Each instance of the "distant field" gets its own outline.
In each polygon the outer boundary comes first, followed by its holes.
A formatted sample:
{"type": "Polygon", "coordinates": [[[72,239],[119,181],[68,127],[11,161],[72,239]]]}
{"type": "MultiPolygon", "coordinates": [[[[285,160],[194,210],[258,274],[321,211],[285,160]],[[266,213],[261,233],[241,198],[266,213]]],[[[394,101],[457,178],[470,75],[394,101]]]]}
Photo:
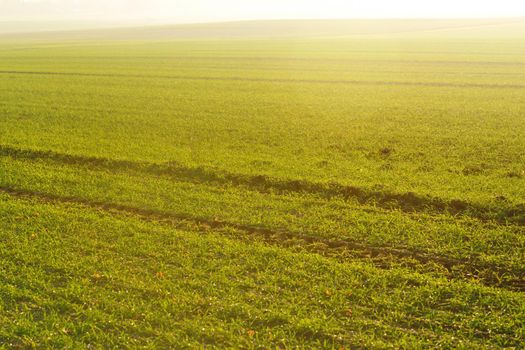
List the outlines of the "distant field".
{"type": "Polygon", "coordinates": [[[525,21],[417,22],[307,22],[243,23],[0,36],[0,348],[67,347],[193,348],[201,346],[256,348],[524,348],[525,338],[525,21]],[[244,26],[244,35],[232,38],[244,26]]]}

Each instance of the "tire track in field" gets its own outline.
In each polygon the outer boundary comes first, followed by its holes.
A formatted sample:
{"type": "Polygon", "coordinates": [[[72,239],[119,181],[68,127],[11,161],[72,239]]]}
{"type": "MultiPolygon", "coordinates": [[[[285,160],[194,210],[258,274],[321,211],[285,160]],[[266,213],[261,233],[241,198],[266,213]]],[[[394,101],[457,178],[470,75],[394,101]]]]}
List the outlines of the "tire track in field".
{"type": "Polygon", "coordinates": [[[91,169],[111,172],[118,171],[125,173],[136,173],[154,176],[162,176],[175,180],[201,184],[242,186],[252,190],[264,193],[272,192],[283,193],[304,193],[316,195],[326,199],[339,198],[346,200],[355,200],[360,204],[373,205],[388,210],[396,209],[408,213],[420,212],[444,214],[461,215],[484,221],[492,221],[502,224],[510,224],[525,226],[525,205],[516,205],[497,209],[461,200],[445,200],[440,198],[421,195],[411,192],[401,193],[374,191],[354,186],[335,183],[318,183],[305,180],[280,179],[262,175],[249,175],[216,170],[203,167],[188,167],[176,162],[156,163],[73,155],[48,151],[21,149],[5,145],[0,145],[0,156],[7,156],[15,159],[52,161],[61,164],[87,167],[91,169]]]}
{"type": "Polygon", "coordinates": [[[496,287],[525,293],[525,279],[518,277],[523,275],[525,271],[508,271],[499,266],[481,262],[475,256],[465,260],[444,256],[433,255],[406,248],[399,248],[383,246],[371,246],[353,240],[324,238],[315,235],[281,229],[273,229],[265,227],[248,225],[176,213],[169,213],[157,210],[145,209],[120,204],[96,201],[75,197],[69,197],[6,186],[0,186],[0,192],[15,198],[37,201],[48,204],[78,205],[112,214],[122,215],[160,224],[166,224],[177,229],[196,229],[203,232],[212,230],[230,238],[249,241],[259,240],[271,245],[283,248],[300,250],[344,261],[355,259],[372,262],[376,267],[383,269],[390,269],[396,266],[402,266],[418,270],[427,266],[438,266],[440,271],[446,270],[444,277],[451,279],[476,280],[487,286],[496,287]],[[508,276],[504,280],[499,276],[508,276]]]}
{"type": "MultiPolygon", "coordinates": [[[[347,58],[313,57],[293,57],[289,56],[285,57],[265,56],[130,56],[111,56],[68,56],[61,58],[68,61],[73,60],[89,61],[92,60],[122,60],[126,61],[137,60],[148,60],[153,61],[166,60],[171,62],[198,61],[215,62],[219,61],[252,62],[296,62],[317,64],[326,62],[339,64],[362,63],[374,63],[392,65],[390,64],[424,65],[428,64],[435,65],[453,65],[496,66],[525,66],[525,61],[503,61],[471,60],[461,60],[409,59],[392,59],[388,58],[380,59],[371,59],[351,57],[347,58]]],[[[447,55],[459,53],[455,52],[438,52],[404,51],[402,52],[408,54],[447,55]]],[[[32,56],[10,56],[2,55],[2,59],[19,60],[38,60],[40,57],[32,56]]],[[[392,52],[357,50],[352,50],[351,53],[356,54],[390,54],[399,52],[392,52]]],[[[521,54],[501,53],[490,52],[490,56],[500,55],[503,56],[517,56],[521,58],[521,54]]],[[[471,52],[471,54],[484,54],[482,53],[477,53],[471,52]]]]}
{"type": "Polygon", "coordinates": [[[31,75],[54,76],[91,77],[114,78],[164,79],[186,81],[199,81],[240,82],[274,83],[293,84],[332,84],[362,86],[409,86],[432,87],[472,88],[505,89],[525,89],[525,85],[519,84],[492,84],[470,83],[436,82],[384,81],[348,80],[342,80],[336,79],[332,80],[310,79],[290,79],[243,77],[221,77],[199,76],[152,75],[128,74],[100,73],[61,72],[41,71],[27,71],[1,70],[0,74],[7,75],[31,75]]]}

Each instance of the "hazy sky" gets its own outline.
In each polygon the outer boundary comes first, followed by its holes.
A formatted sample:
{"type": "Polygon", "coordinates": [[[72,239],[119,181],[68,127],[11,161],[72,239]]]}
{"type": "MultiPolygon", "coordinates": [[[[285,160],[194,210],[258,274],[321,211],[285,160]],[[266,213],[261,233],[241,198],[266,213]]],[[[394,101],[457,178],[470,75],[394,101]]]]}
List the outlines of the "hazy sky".
{"type": "Polygon", "coordinates": [[[102,19],[106,20],[143,19],[183,22],[256,19],[305,18],[398,18],[423,17],[427,18],[442,17],[525,17],[525,0],[324,0],[320,1],[314,0],[0,0],[0,18],[14,20],[26,18],[44,19],[102,19]]]}

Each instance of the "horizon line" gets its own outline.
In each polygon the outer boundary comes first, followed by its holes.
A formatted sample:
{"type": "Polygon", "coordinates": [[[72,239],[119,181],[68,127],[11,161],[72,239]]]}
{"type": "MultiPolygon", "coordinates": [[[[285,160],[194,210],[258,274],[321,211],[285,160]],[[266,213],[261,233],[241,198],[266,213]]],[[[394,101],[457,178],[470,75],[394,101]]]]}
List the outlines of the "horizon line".
{"type": "Polygon", "coordinates": [[[117,19],[75,18],[70,19],[66,18],[53,18],[49,19],[33,18],[23,18],[13,19],[0,17],[0,22],[6,23],[9,22],[58,22],[62,23],[67,22],[115,23],[132,22],[162,22],[175,25],[180,24],[203,24],[226,23],[259,22],[294,21],[358,21],[367,20],[371,21],[378,20],[465,20],[525,20],[525,14],[518,16],[511,16],[463,17],[443,17],[439,16],[433,17],[429,16],[415,17],[315,17],[293,18],[288,17],[276,18],[255,18],[233,19],[199,20],[187,20],[189,21],[160,18],[127,18],[117,19]]]}

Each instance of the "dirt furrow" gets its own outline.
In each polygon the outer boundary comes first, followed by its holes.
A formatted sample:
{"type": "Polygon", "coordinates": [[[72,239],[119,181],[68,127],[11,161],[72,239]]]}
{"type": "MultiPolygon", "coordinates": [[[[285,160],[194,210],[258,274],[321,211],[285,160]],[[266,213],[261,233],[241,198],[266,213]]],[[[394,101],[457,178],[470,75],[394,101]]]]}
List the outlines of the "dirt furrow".
{"type": "Polygon", "coordinates": [[[127,78],[152,79],[161,79],[197,81],[228,81],[270,83],[309,84],[334,84],[364,86],[408,86],[431,87],[471,88],[506,89],[525,89],[525,85],[521,84],[497,84],[475,83],[447,82],[432,82],[410,81],[384,81],[362,80],[322,79],[294,79],[245,77],[228,77],[196,76],[158,75],[154,75],[99,73],[68,72],[46,71],[33,71],[1,70],[0,74],[7,75],[30,75],[53,76],[93,77],[110,78],[116,77],[127,78]]]}
{"type": "Polygon", "coordinates": [[[35,200],[44,203],[74,205],[79,205],[108,213],[135,217],[144,220],[182,229],[197,229],[204,232],[212,230],[236,239],[247,240],[259,240],[275,246],[305,251],[341,260],[358,259],[373,263],[376,267],[387,269],[397,266],[403,266],[426,272],[442,272],[439,274],[452,279],[475,280],[488,286],[492,286],[516,291],[525,292],[525,280],[521,276],[525,276],[525,271],[508,271],[499,266],[481,262],[477,257],[473,256],[469,259],[457,259],[452,257],[440,256],[404,248],[373,246],[351,240],[326,238],[313,234],[248,225],[195,216],[139,208],[113,203],[100,202],[74,197],[67,197],[4,186],[0,186],[0,192],[16,198],[35,200]]]}
{"type": "Polygon", "coordinates": [[[399,193],[371,190],[354,186],[335,183],[318,183],[305,180],[282,179],[270,177],[265,175],[250,175],[233,173],[202,167],[188,167],[176,162],[160,163],[141,162],[128,160],[117,160],[99,157],[82,156],[66,154],[49,151],[22,149],[5,145],[0,145],[0,155],[16,159],[52,161],[62,164],[84,166],[92,169],[115,172],[134,173],[168,177],[175,180],[196,183],[242,186],[255,191],[266,193],[270,192],[283,193],[304,193],[316,195],[327,199],[340,198],[347,200],[354,200],[361,204],[373,205],[387,210],[394,209],[409,213],[420,212],[435,214],[441,214],[462,215],[485,221],[494,221],[500,224],[506,224],[525,225],[525,205],[511,205],[504,207],[493,208],[461,200],[450,200],[418,194],[413,192],[399,193]]]}

